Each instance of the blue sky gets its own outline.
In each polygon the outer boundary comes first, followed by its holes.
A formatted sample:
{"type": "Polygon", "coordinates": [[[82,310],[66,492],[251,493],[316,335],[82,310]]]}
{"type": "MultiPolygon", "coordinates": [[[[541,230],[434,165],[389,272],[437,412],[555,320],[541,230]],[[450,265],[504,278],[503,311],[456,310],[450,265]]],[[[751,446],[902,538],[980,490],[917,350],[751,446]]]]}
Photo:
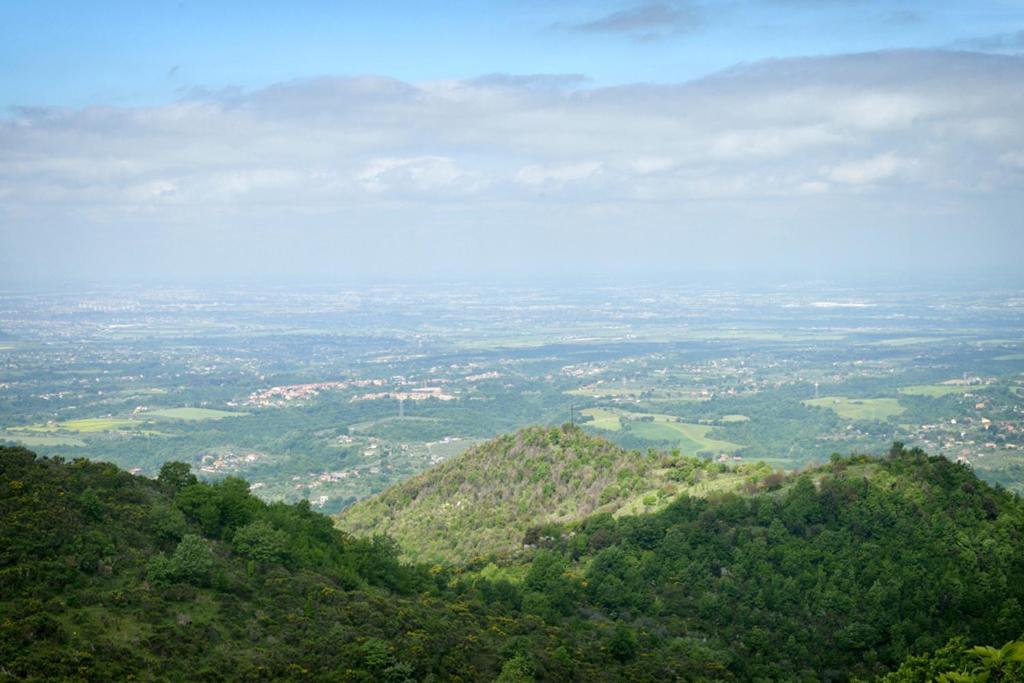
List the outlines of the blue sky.
{"type": "Polygon", "coordinates": [[[0,280],[23,282],[63,279],[315,279],[323,281],[567,276],[689,279],[723,275],[779,279],[830,276],[870,279],[877,273],[983,274],[1021,280],[1024,222],[1024,2],[826,0],[415,2],[9,2],[0,9],[0,280]]]}
{"type": "Polygon", "coordinates": [[[740,63],[769,58],[835,54],[898,48],[944,48],[1024,29],[1024,3],[1009,0],[984,2],[874,2],[870,0],[799,0],[650,3],[519,0],[423,2],[198,2],[194,0],[131,2],[71,2],[7,0],[0,8],[0,101],[7,106],[118,104],[147,104],[171,101],[190,88],[259,88],[281,81],[322,76],[385,75],[408,81],[472,77],[490,73],[556,73],[585,75],[595,85],[689,80],[740,63]]]}

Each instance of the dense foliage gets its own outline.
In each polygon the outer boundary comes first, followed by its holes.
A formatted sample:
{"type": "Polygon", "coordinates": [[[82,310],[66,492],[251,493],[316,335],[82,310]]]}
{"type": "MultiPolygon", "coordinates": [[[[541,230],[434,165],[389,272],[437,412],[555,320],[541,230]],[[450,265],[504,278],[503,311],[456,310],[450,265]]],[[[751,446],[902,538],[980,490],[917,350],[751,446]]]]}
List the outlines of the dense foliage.
{"type": "Polygon", "coordinates": [[[578,521],[591,514],[645,512],[659,509],[681,494],[696,495],[762,481],[773,473],[764,465],[745,465],[737,473],[718,463],[652,451],[627,450],[578,429],[531,427],[488,441],[448,461],[349,508],[339,515],[339,525],[355,534],[385,534],[397,540],[407,558],[435,562],[463,562],[496,554],[505,555],[522,548],[526,531],[548,524],[578,521]]]}
{"type": "Polygon", "coordinates": [[[1024,634],[1024,508],[1018,498],[980,482],[967,468],[896,445],[886,459],[844,458],[756,492],[679,498],[657,512],[619,517],[606,513],[529,532],[535,549],[526,557],[445,568],[402,565],[394,543],[384,538],[354,539],[305,505],[265,504],[249,494],[242,480],[198,484],[181,464],[167,464],[156,481],[129,475],[108,464],[38,458],[24,449],[0,448],[0,658],[5,674],[18,678],[223,680],[228,679],[359,680],[846,680],[891,674],[895,682],[927,681],[942,673],[1010,681],[1019,669],[1016,646],[997,647],[1024,634]],[[966,649],[977,644],[996,645],[990,652],[966,649]]]}

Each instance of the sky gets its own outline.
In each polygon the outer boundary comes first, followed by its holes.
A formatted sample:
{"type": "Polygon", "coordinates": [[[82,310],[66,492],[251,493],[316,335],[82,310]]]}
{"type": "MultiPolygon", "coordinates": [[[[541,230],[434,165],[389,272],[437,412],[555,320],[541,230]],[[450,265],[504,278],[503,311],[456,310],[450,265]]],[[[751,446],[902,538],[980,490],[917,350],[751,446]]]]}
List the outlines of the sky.
{"type": "Polygon", "coordinates": [[[1017,1],[732,0],[643,2],[554,0],[411,2],[67,2],[7,0],[0,13],[0,283],[183,281],[322,282],[587,278],[604,282],[632,279],[780,281],[807,278],[892,279],[965,275],[1024,281],[1024,3],[1017,1]]]}

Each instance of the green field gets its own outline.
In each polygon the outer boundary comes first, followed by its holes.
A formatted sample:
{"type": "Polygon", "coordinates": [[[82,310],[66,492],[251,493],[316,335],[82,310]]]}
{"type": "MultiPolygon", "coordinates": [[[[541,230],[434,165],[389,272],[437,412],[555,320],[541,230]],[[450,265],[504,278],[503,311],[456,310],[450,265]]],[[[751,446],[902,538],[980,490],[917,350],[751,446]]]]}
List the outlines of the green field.
{"type": "Polygon", "coordinates": [[[411,426],[419,425],[428,426],[442,422],[441,418],[429,417],[407,416],[400,417],[396,416],[391,416],[375,420],[370,420],[351,424],[349,428],[352,433],[370,433],[376,428],[396,424],[411,426]]]}
{"type": "Polygon", "coordinates": [[[953,394],[961,394],[968,391],[968,387],[952,385],[938,384],[936,385],[916,385],[904,387],[899,389],[899,393],[909,395],[930,397],[935,398],[953,394]]]}
{"type": "Polygon", "coordinates": [[[0,433],[0,440],[6,440],[15,441],[24,446],[30,447],[43,446],[66,446],[83,447],[87,444],[81,440],[73,437],[65,436],[45,436],[8,432],[6,433],[0,433]]]}
{"type": "Polygon", "coordinates": [[[668,441],[678,448],[683,455],[694,456],[701,452],[735,451],[744,447],[741,445],[708,437],[707,433],[712,430],[714,426],[691,423],[677,422],[676,416],[647,413],[634,413],[615,409],[589,408],[582,411],[584,415],[592,416],[594,420],[585,425],[606,431],[620,431],[627,430],[632,436],[651,441],[668,441]],[[653,418],[653,421],[640,421],[640,418],[653,418]]]}
{"type": "Polygon", "coordinates": [[[905,409],[900,405],[897,399],[891,398],[859,399],[852,399],[840,396],[830,396],[802,401],[806,405],[831,409],[842,418],[853,420],[867,420],[884,421],[891,417],[903,413],[905,409]]]}
{"type": "Polygon", "coordinates": [[[656,416],[655,422],[633,422],[630,426],[631,432],[638,437],[650,440],[674,442],[684,456],[695,456],[701,452],[736,451],[744,446],[707,437],[707,433],[714,427],[690,423],[679,423],[672,421],[657,419],[665,416],[656,416]]]}
{"type": "Polygon", "coordinates": [[[719,419],[725,423],[734,423],[750,421],[748,416],[739,414],[728,414],[723,416],[719,419]]]}
{"type": "Polygon", "coordinates": [[[41,433],[64,432],[89,433],[98,433],[131,427],[138,424],[132,420],[123,418],[86,418],[48,424],[38,424],[8,429],[11,431],[41,433]]]}
{"type": "Polygon", "coordinates": [[[610,431],[617,431],[621,430],[620,412],[601,408],[589,408],[582,411],[582,414],[593,418],[593,421],[587,424],[595,428],[610,431]]]}
{"type": "Polygon", "coordinates": [[[877,345],[888,346],[904,346],[929,343],[943,341],[943,338],[935,337],[903,337],[899,338],[892,338],[873,342],[877,345]]]}
{"type": "Polygon", "coordinates": [[[145,415],[179,420],[192,421],[215,420],[231,417],[239,417],[248,415],[248,413],[240,412],[232,412],[212,409],[200,408],[170,408],[148,411],[145,415]]]}
{"type": "Polygon", "coordinates": [[[1008,354],[1002,355],[995,357],[995,360],[1004,361],[1019,361],[1024,360],[1024,353],[1016,353],[1014,354],[1008,354]]]}

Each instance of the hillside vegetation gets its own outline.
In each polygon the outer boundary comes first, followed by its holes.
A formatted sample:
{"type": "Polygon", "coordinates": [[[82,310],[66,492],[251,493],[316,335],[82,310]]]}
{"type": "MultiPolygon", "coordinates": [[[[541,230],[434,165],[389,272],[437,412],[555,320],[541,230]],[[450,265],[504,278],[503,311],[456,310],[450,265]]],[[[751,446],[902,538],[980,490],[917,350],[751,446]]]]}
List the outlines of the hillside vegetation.
{"type": "Polygon", "coordinates": [[[496,554],[508,554],[521,549],[528,530],[542,536],[544,524],[576,522],[594,513],[632,514],[657,511],[681,495],[699,496],[735,489],[748,482],[759,482],[773,475],[767,466],[749,465],[733,471],[718,463],[650,451],[626,450],[574,427],[532,427],[496,438],[347,509],[339,515],[339,527],[356,535],[387,534],[398,542],[405,556],[418,561],[457,563],[496,554]]]}
{"type": "Polygon", "coordinates": [[[34,680],[168,680],[463,681],[866,680],[890,674],[889,682],[924,683],[950,671],[964,674],[947,680],[1016,680],[1024,653],[1014,641],[1024,632],[1024,508],[1019,498],[981,482],[964,466],[896,445],[886,458],[848,457],[757,491],[679,497],[653,513],[632,515],[592,514],[579,521],[546,524],[530,551],[514,557],[448,568],[401,564],[394,544],[383,537],[361,539],[346,535],[306,505],[265,504],[249,494],[244,481],[228,478],[216,484],[197,483],[184,464],[169,463],[156,481],[130,475],[111,465],[40,458],[21,448],[0,448],[0,661],[5,677],[34,680]]]}

